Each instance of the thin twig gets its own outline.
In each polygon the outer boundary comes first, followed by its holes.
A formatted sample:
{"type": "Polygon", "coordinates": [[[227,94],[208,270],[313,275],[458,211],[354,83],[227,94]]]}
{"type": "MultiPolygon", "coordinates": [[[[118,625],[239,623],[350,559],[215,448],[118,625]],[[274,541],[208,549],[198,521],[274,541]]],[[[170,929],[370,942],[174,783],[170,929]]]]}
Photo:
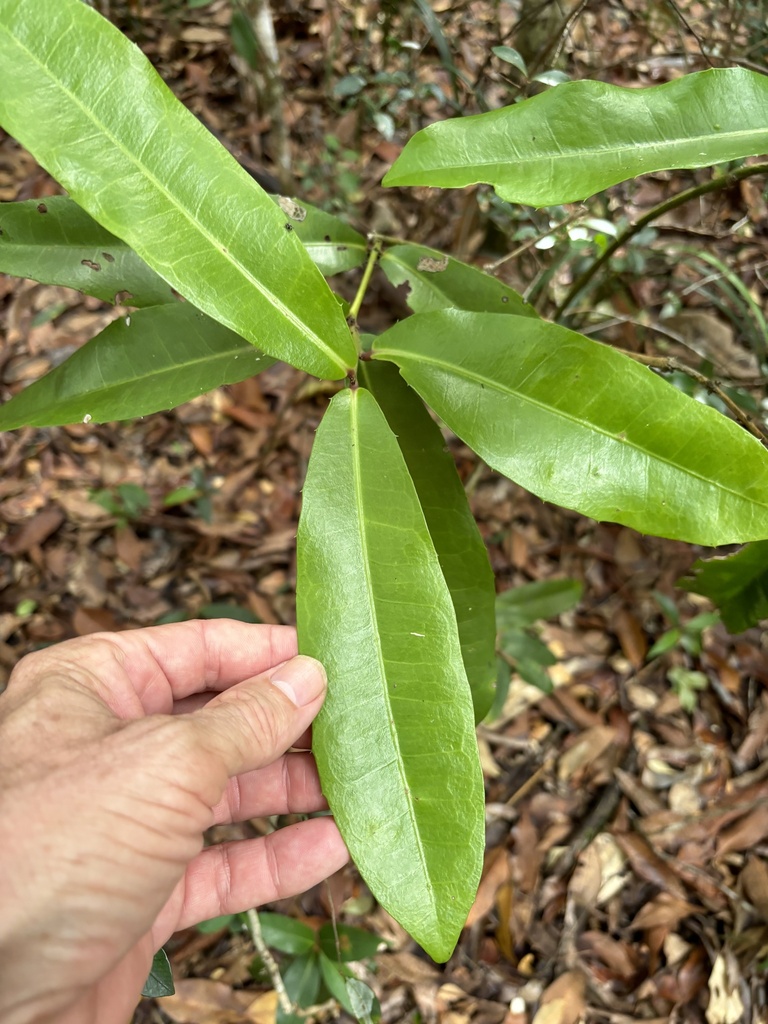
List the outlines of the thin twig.
{"type": "Polygon", "coordinates": [[[267,970],[281,1008],[285,1014],[296,1014],[296,1009],[288,995],[277,965],[263,938],[259,917],[256,910],[251,909],[246,912],[248,927],[253,943],[267,970]]]}
{"type": "Polygon", "coordinates": [[[667,0],[668,4],[674,11],[676,15],[690,35],[694,38],[699,47],[700,52],[710,68],[714,66],[709,56],[704,47],[703,41],[686,18],[684,14],[675,0],[667,0]]]}
{"type": "Polygon", "coordinates": [[[768,444],[768,433],[758,424],[753,421],[727,394],[718,383],[674,357],[662,357],[650,356],[617,348],[616,350],[649,367],[666,372],[680,372],[690,377],[709,392],[715,394],[727,407],[738,422],[764,444],[768,444]]]}
{"type": "Polygon", "coordinates": [[[619,235],[573,284],[565,298],[555,311],[554,319],[558,320],[573,303],[602,266],[623,246],[636,234],[655,219],[695,198],[720,189],[729,187],[753,175],[768,173],[768,163],[760,163],[743,167],[703,184],[688,189],[653,207],[642,217],[619,235]]]}

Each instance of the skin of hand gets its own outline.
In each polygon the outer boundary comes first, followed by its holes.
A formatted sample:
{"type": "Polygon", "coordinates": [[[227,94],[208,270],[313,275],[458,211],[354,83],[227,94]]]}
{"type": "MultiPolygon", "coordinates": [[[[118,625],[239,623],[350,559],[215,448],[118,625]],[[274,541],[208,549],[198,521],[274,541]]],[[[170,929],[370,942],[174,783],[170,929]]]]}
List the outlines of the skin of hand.
{"type": "Polygon", "coordinates": [[[6,1024],[125,1024],[131,1017],[156,950],[176,931],[217,915],[234,913],[305,890],[341,867],[349,856],[331,817],[313,818],[260,838],[203,848],[203,832],[213,825],[264,815],[309,812],[326,808],[312,755],[286,750],[309,745],[308,728],[325,698],[325,673],[318,661],[297,655],[295,632],[290,628],[211,619],[70,640],[27,656],[17,665],[0,700],[0,1020],[6,1024]]]}

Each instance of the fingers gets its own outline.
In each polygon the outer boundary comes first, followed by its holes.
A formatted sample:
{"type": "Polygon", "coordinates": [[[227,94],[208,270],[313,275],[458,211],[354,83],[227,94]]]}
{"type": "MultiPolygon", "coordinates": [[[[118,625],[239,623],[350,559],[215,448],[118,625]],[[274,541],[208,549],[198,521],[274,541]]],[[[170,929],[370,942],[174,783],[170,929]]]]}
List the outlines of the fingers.
{"type": "Polygon", "coordinates": [[[146,714],[171,713],[175,702],[206,691],[219,692],[245,679],[252,678],[293,657],[297,651],[295,629],[283,626],[246,624],[238,621],[221,619],[191,621],[116,633],[100,633],[68,641],[27,656],[14,671],[10,685],[43,677],[70,678],[96,692],[120,718],[136,718],[146,714]]]}
{"type": "Polygon", "coordinates": [[[188,723],[195,730],[197,743],[224,766],[230,778],[269,764],[281,755],[302,736],[319,710],[325,695],[326,683],[325,673],[319,662],[304,656],[297,656],[266,674],[243,682],[225,691],[200,710],[176,720],[188,723]]]}
{"type": "Polygon", "coordinates": [[[327,804],[321,790],[317,769],[311,755],[303,753],[285,755],[266,767],[231,779],[221,800],[213,810],[215,824],[241,822],[256,817],[280,814],[307,813],[325,809],[327,804]]]}
{"type": "Polygon", "coordinates": [[[183,882],[158,920],[157,940],[162,943],[172,931],[191,926],[209,918],[238,912],[294,895],[311,887],[341,868],[348,861],[348,853],[332,818],[316,818],[277,831],[264,838],[224,844],[208,848],[198,855],[188,868],[183,882]]]}

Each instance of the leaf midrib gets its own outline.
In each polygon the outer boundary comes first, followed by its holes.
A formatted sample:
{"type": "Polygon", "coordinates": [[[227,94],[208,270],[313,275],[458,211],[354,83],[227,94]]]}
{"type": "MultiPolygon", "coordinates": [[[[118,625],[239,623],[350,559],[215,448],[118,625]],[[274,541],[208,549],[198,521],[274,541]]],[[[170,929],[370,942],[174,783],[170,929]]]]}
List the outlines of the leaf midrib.
{"type": "Polygon", "coordinates": [[[376,626],[375,635],[375,644],[382,687],[387,709],[387,718],[392,743],[396,752],[396,763],[420,862],[433,913],[436,913],[432,883],[412,801],[410,797],[410,788],[405,774],[398,736],[393,726],[394,716],[386,683],[387,678],[379,630],[374,588],[371,579],[362,490],[362,472],[358,406],[358,393],[352,392],[350,404],[351,415],[350,432],[356,507],[359,511],[359,532],[366,586],[370,599],[370,607],[373,620],[376,626]]]}
{"type": "MultiPolygon", "coordinates": [[[[669,459],[647,450],[637,443],[628,441],[622,442],[613,434],[591,422],[583,420],[565,411],[555,408],[525,394],[502,385],[498,381],[462,367],[459,373],[457,366],[419,352],[419,362],[433,365],[454,376],[461,377],[489,387],[493,390],[534,406],[554,416],[594,431],[613,441],[618,445],[625,444],[653,460],[666,465],[703,483],[716,488],[756,507],[768,510],[768,502],[762,503],[746,496],[740,492],[673,462],[669,459]]],[[[388,357],[397,363],[408,362],[410,353],[389,349],[375,349],[375,356],[388,357]]]]}
{"type": "MultiPolygon", "coordinates": [[[[85,394],[74,394],[64,398],[61,402],[75,402],[83,400],[94,401],[107,395],[116,388],[121,389],[128,385],[133,386],[145,380],[177,374],[180,369],[197,366],[220,359],[230,359],[237,355],[244,354],[248,355],[252,351],[261,351],[254,346],[247,342],[247,346],[227,353],[217,353],[192,359],[188,359],[182,364],[169,364],[157,371],[136,376],[122,378],[116,382],[99,386],[91,389],[85,394]]],[[[2,412],[11,404],[13,398],[0,406],[0,422],[2,422],[2,412]]],[[[262,352],[262,359],[271,364],[278,361],[262,352]]],[[[18,397],[24,395],[27,391],[21,391],[18,397]]],[[[1,429],[17,429],[11,427],[1,429]]]]}
{"type": "Polygon", "coordinates": [[[257,291],[290,323],[302,333],[342,371],[346,373],[346,367],[332,348],[327,344],[299,318],[295,316],[285,304],[247,270],[239,260],[233,258],[228,251],[224,252],[215,238],[186,208],[179,203],[148,167],[132,154],[109,130],[49,68],[10,31],[6,30],[5,35],[37,65],[55,86],[77,106],[96,128],[100,130],[158,191],[165,196],[171,206],[177,210],[182,217],[207,240],[218,257],[223,257],[257,291]]]}
{"type": "MultiPolygon", "coordinates": [[[[700,143],[711,142],[713,134],[707,134],[659,142],[626,143],[621,146],[593,147],[571,147],[564,151],[561,147],[557,152],[553,150],[530,157],[514,155],[506,160],[502,156],[486,159],[473,159],[471,163],[459,162],[449,164],[444,161],[434,170],[464,170],[469,172],[478,167],[497,166],[506,168],[513,174],[521,166],[549,163],[570,162],[585,155],[596,155],[601,158],[617,156],[637,150],[649,149],[664,152],[671,151],[683,144],[695,145],[700,143]]],[[[755,135],[768,137],[768,131],[763,129],[743,129],[743,130],[717,133],[715,138],[728,140],[755,135]]],[[[665,168],[659,166],[646,169],[645,173],[665,168]]],[[[754,150],[750,155],[764,152],[761,147],[754,150]]],[[[422,171],[430,170],[431,166],[425,166],[418,169],[422,171]]],[[[729,158],[723,158],[720,162],[724,162],[729,158]]],[[[441,124],[451,122],[437,122],[441,124]]]]}

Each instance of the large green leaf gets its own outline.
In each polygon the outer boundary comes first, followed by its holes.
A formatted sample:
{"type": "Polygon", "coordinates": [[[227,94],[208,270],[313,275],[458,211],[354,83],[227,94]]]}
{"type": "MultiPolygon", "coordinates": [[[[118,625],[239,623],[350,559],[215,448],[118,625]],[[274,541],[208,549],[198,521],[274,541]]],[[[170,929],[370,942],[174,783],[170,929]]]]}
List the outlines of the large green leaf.
{"type": "Polygon", "coordinates": [[[171,93],[139,50],[97,12],[79,0],[0,0],[0,63],[6,83],[0,94],[0,121],[101,225],[123,240],[190,302],[270,353],[320,377],[341,378],[356,361],[355,347],[340,307],[310,259],[285,215],[201,124],[171,93]]]}
{"type": "Polygon", "coordinates": [[[328,213],[302,201],[282,196],[274,196],[274,200],[287,216],[311,258],[323,275],[331,276],[361,265],[367,257],[367,243],[363,236],[340,218],[328,213]]]}
{"type": "Polygon", "coordinates": [[[437,961],[449,958],[477,891],[484,846],[483,787],[474,732],[472,701],[463,666],[453,606],[418,499],[397,441],[371,394],[362,388],[340,392],[333,400],[318,430],[306,479],[298,537],[297,619],[301,651],[323,660],[329,674],[328,696],[313,726],[313,747],[324,791],[351,854],[375,897],[437,961]]]}
{"type": "Polygon", "coordinates": [[[57,196],[44,199],[0,204],[0,272],[52,284],[70,287],[108,302],[140,307],[176,301],[171,286],[146,265],[130,247],[102,227],[68,197],[57,196]]]}
{"type": "Polygon", "coordinates": [[[764,619],[768,619],[768,540],[749,545],[730,556],[697,561],[692,568],[693,578],[680,579],[677,585],[688,591],[705,595],[719,608],[726,628],[732,633],[738,633],[748,629],[764,619]]]}
{"type": "Polygon", "coordinates": [[[376,339],[373,354],[396,362],[407,381],[458,435],[493,467],[541,497],[595,518],[622,523],[644,532],[712,546],[768,537],[768,452],[756,439],[714,410],[690,399],[646,368],[606,346],[543,320],[450,310],[410,317],[376,339]]]}
{"type": "Polygon", "coordinates": [[[407,283],[410,288],[406,300],[411,309],[418,313],[453,308],[482,312],[495,312],[536,317],[537,313],[514,289],[479,269],[449,257],[436,250],[421,246],[408,244],[395,246],[386,250],[380,261],[383,269],[390,282],[396,286],[407,283]]]}
{"type": "Polygon", "coordinates": [[[417,493],[451,596],[457,620],[465,669],[472,693],[476,722],[484,718],[493,702],[496,682],[495,649],[495,584],[486,549],[468,502],[452,456],[446,449],[443,435],[418,396],[405,382],[393,364],[368,361],[361,364],[360,380],[373,394],[396,437],[417,493]]]}
{"type": "Polygon", "coordinates": [[[134,418],[170,408],[221,385],[242,380],[275,363],[239,336],[186,303],[174,303],[140,310],[117,320],[60,365],[0,407],[0,431],[27,425],[50,426],[82,421],[97,422],[134,418]]]}
{"type": "Polygon", "coordinates": [[[429,126],[413,136],[384,179],[384,185],[419,185],[459,187],[480,182],[490,183],[506,201],[542,206],[581,200],[607,187],[641,174],[674,168],[699,168],[768,151],[768,77],[739,67],[704,71],[649,88],[626,88],[595,81],[565,83],[522,102],[487,113],[449,120],[429,126]]]}

